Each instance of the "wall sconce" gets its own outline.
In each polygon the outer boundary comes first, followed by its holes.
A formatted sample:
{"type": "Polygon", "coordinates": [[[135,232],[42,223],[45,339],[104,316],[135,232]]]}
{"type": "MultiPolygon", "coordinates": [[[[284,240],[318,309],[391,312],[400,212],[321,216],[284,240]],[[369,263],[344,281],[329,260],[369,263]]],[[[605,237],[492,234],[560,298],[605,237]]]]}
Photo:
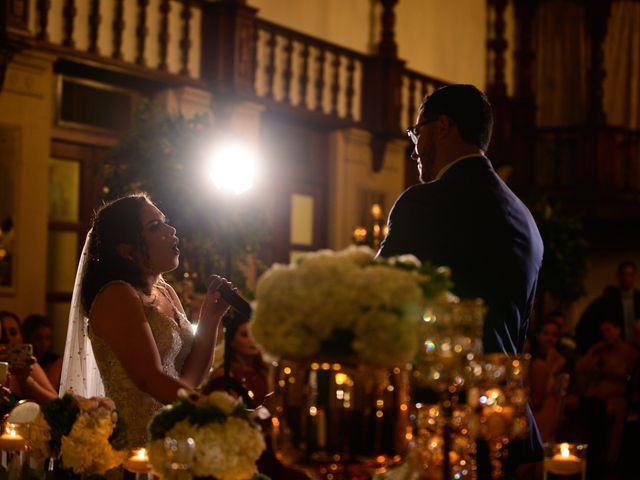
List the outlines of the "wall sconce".
{"type": "Polygon", "coordinates": [[[379,249],[381,242],[388,232],[388,228],[384,220],[384,213],[382,207],[379,203],[374,203],[371,205],[370,212],[371,220],[368,227],[360,225],[355,227],[352,234],[353,242],[357,245],[367,245],[375,250],[379,249]]]}

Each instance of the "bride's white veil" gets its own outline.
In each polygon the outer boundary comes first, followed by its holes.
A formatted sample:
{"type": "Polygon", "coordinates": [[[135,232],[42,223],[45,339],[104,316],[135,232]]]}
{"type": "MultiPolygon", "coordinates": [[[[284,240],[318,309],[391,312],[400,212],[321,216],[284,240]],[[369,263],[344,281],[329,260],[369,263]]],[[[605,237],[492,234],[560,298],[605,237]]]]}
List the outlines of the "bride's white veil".
{"type": "Polygon", "coordinates": [[[82,281],[89,259],[89,248],[92,233],[91,229],[87,234],[79,262],[73,290],[62,369],[59,392],[61,396],[68,392],[84,397],[104,396],[104,386],[96,362],[87,330],[88,326],[88,319],[85,315],[81,300],[81,291],[82,281]]]}

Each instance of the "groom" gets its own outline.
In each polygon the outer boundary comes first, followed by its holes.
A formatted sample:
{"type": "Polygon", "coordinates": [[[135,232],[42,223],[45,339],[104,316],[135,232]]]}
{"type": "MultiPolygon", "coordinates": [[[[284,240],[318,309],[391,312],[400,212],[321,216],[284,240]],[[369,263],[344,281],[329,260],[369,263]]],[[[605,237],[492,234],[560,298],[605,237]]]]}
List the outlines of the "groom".
{"type": "MultiPolygon", "coordinates": [[[[379,255],[388,256],[410,253],[425,261],[450,267],[454,286],[453,293],[463,298],[483,298],[488,308],[483,331],[484,352],[522,353],[534,297],[538,273],[541,265],[543,250],[542,241],[533,218],[525,206],[497,175],[485,153],[489,144],[493,123],[492,109],[485,95],[472,85],[451,85],[438,90],[424,100],[420,107],[416,124],[406,131],[415,144],[412,158],[417,162],[421,183],[410,187],[396,201],[388,218],[388,233],[381,246],[379,255]]],[[[513,473],[518,463],[527,463],[542,459],[541,441],[533,418],[529,410],[530,438],[510,449],[511,469],[513,473]]]]}

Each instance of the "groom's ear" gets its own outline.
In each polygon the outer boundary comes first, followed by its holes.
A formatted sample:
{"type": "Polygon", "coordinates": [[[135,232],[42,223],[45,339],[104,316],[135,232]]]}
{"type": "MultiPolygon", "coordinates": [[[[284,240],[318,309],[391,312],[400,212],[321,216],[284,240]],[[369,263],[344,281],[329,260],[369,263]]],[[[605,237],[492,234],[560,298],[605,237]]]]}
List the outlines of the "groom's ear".
{"type": "Polygon", "coordinates": [[[125,259],[129,260],[133,260],[133,246],[128,244],[123,243],[119,243],[116,247],[116,251],[118,255],[125,259]]]}

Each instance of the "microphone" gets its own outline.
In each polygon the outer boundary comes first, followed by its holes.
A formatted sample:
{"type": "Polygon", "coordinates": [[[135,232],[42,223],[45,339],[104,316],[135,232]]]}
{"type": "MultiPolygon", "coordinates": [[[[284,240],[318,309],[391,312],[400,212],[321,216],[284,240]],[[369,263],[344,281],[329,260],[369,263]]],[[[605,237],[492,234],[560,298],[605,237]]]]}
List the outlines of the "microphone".
{"type": "Polygon", "coordinates": [[[219,286],[217,290],[220,294],[221,298],[225,301],[237,312],[248,319],[250,319],[252,314],[252,309],[249,303],[238,294],[231,289],[228,285],[223,283],[219,286]]]}

